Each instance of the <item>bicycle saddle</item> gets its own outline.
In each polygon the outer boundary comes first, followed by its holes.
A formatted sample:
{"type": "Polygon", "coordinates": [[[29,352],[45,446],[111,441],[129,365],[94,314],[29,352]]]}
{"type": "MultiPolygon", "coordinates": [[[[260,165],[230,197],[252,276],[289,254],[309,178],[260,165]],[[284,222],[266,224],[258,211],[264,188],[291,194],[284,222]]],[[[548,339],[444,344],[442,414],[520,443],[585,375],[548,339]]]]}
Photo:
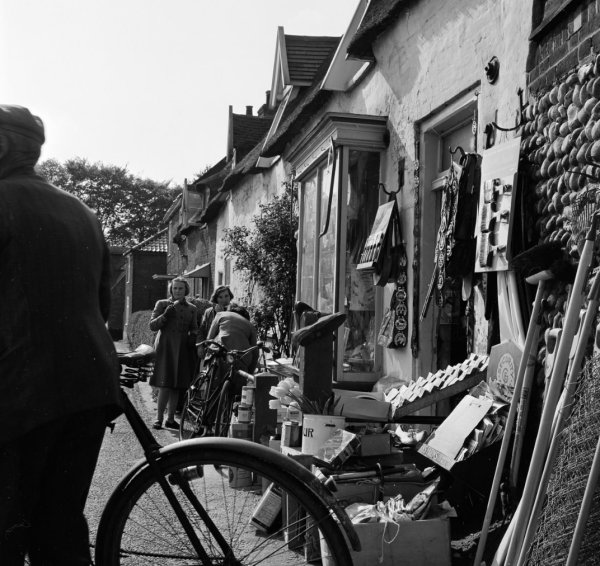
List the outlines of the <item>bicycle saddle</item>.
{"type": "Polygon", "coordinates": [[[146,344],[142,344],[133,351],[118,355],[119,359],[124,363],[129,363],[138,365],[142,365],[154,359],[155,355],[155,351],[153,347],[146,344]]]}

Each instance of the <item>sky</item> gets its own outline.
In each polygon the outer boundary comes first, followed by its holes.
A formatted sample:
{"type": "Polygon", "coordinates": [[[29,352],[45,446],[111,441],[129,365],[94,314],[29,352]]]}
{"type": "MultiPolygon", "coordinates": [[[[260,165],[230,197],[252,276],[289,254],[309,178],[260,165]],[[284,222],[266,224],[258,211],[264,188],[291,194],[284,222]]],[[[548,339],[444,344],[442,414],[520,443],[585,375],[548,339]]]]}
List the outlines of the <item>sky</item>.
{"type": "Polygon", "coordinates": [[[197,176],[208,165],[215,165],[226,153],[228,109],[231,104],[235,113],[245,114],[246,105],[252,105],[255,112],[265,101],[265,92],[271,87],[277,30],[282,25],[286,34],[341,36],[345,32],[359,0],[0,0],[0,104],[20,104],[43,119],[47,133],[41,159],[53,158],[62,161],[76,157],[125,167],[136,176],[180,184],[197,176]]]}

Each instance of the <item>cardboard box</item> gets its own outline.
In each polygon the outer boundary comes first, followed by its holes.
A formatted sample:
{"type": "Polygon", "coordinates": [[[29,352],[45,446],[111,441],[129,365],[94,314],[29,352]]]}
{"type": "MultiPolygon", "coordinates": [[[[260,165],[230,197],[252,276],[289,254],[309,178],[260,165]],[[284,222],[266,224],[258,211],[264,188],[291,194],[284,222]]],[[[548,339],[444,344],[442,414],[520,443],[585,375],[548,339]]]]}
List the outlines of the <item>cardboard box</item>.
{"type": "Polygon", "coordinates": [[[229,434],[230,438],[247,439],[252,439],[253,431],[253,423],[234,423],[230,425],[229,434]]]}
{"type": "Polygon", "coordinates": [[[372,398],[366,398],[343,396],[339,396],[336,390],[334,414],[346,417],[346,418],[380,422],[388,422],[390,417],[391,403],[383,401],[378,401],[372,398]]]}
{"type": "MultiPolygon", "coordinates": [[[[450,566],[451,562],[450,545],[450,529],[448,520],[433,519],[396,523],[385,522],[375,523],[363,523],[354,525],[356,531],[361,543],[361,552],[356,552],[349,546],[354,566],[371,566],[380,564],[384,566],[396,566],[403,564],[414,566],[450,566]]],[[[321,553],[323,566],[334,566],[326,542],[321,537],[321,553]]]]}
{"type": "Polygon", "coordinates": [[[354,503],[363,503],[376,504],[380,482],[378,478],[369,479],[352,482],[340,482],[336,484],[337,489],[333,494],[343,509],[354,503]]]}
{"type": "Polygon", "coordinates": [[[359,437],[360,442],[359,455],[363,457],[382,455],[387,455],[391,453],[391,435],[387,432],[382,433],[370,434],[360,434],[359,437]]]}
{"type": "Polygon", "coordinates": [[[470,395],[466,395],[451,413],[430,437],[418,447],[418,452],[446,470],[450,470],[456,462],[466,439],[491,408],[494,402],[490,399],[483,397],[476,398],[470,395]]]}

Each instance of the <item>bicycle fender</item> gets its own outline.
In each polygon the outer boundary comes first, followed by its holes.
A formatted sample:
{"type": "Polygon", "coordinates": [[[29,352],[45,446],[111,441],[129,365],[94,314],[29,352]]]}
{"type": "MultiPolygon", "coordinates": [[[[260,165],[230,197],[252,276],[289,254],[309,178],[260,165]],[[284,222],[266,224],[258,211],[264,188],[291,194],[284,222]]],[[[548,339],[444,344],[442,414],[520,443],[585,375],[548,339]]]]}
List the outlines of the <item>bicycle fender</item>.
{"type": "Polygon", "coordinates": [[[354,551],[361,551],[361,546],[359,538],[350,519],[345,511],[341,509],[337,500],[329,489],[319,481],[313,473],[293,459],[263,445],[251,441],[221,437],[217,438],[206,438],[186,440],[169,445],[160,450],[160,456],[180,451],[185,451],[191,447],[200,447],[204,450],[208,451],[213,448],[220,451],[229,451],[233,454],[243,453],[249,457],[259,460],[282,469],[287,473],[301,480],[309,490],[322,500],[335,515],[345,533],[354,551]]]}

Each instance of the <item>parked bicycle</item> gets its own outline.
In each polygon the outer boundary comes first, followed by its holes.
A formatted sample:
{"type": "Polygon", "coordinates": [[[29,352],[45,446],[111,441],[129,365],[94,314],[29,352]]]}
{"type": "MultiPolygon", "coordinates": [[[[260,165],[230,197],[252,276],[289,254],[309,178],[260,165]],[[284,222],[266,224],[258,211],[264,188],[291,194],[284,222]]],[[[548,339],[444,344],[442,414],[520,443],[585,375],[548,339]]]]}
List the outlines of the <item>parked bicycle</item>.
{"type": "Polygon", "coordinates": [[[121,378],[125,416],[146,455],[127,473],[111,496],[103,512],[97,533],[95,556],[97,566],[134,565],[148,564],[202,566],[296,565],[305,563],[303,548],[316,540],[317,531],[327,544],[330,563],[340,566],[352,565],[352,561],[343,531],[356,549],[360,546],[354,530],[345,512],[339,508],[332,494],[306,469],[292,459],[261,445],[248,441],[225,438],[204,438],[175,443],[165,447],[160,445],[124,391],[138,381],[146,381],[148,353],[131,353],[120,357],[123,364],[138,369],[121,378]],[[228,467],[227,478],[214,469],[228,467]],[[276,512],[281,503],[284,510],[276,512]]]}
{"type": "Polygon", "coordinates": [[[205,370],[201,371],[194,379],[186,392],[185,396],[180,424],[179,436],[181,440],[186,440],[191,438],[209,436],[227,436],[236,396],[240,395],[243,386],[252,382],[253,376],[241,369],[243,360],[248,360],[256,350],[260,350],[264,353],[270,351],[262,342],[245,350],[229,350],[221,344],[213,340],[206,340],[201,343],[207,353],[205,357],[205,370]]]}

